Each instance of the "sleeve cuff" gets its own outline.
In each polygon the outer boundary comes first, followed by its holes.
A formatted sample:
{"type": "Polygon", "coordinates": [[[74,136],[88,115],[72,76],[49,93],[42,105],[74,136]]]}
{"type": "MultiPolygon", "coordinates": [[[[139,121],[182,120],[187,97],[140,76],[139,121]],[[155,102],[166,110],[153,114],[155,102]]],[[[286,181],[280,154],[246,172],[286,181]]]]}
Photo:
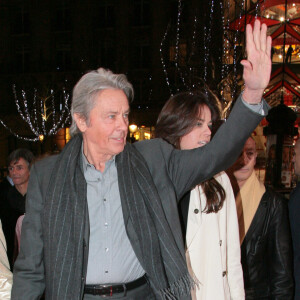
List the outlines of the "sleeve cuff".
{"type": "Polygon", "coordinates": [[[265,114],[263,107],[263,103],[262,101],[256,104],[250,104],[243,99],[242,95],[241,94],[242,103],[243,101],[244,105],[256,113],[260,114],[260,115],[264,116],[265,114]]]}

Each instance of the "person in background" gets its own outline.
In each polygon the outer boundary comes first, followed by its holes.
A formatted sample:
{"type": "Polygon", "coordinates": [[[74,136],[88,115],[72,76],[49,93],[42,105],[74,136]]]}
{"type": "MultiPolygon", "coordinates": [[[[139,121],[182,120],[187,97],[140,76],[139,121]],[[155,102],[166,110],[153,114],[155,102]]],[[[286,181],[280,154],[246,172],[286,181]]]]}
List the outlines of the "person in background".
{"type": "MultiPolygon", "coordinates": [[[[187,264],[190,273],[199,283],[198,287],[192,290],[192,298],[199,300],[211,299],[226,300],[240,300],[245,299],[242,268],[240,260],[240,248],[237,216],[234,196],[229,179],[225,172],[221,172],[210,179],[196,186],[179,201],[179,211],[185,240],[187,264]]],[[[202,147],[210,142],[212,125],[221,118],[218,106],[218,101],[208,89],[204,88],[193,92],[180,93],[172,97],[167,101],[159,115],[154,136],[165,139],[176,148],[184,150],[202,147]]]]}
{"type": "Polygon", "coordinates": [[[286,63],[291,63],[292,54],[294,50],[292,46],[293,45],[289,45],[288,49],[286,53],[286,63]]]}
{"type": "Polygon", "coordinates": [[[13,276],[10,270],[9,264],[6,251],[6,243],[4,235],[2,229],[2,225],[0,220],[0,299],[3,300],[10,300],[11,298],[11,290],[12,286],[13,276]]]}
{"type": "Polygon", "coordinates": [[[5,224],[9,224],[8,229],[6,226],[4,233],[6,238],[8,251],[7,252],[10,263],[12,268],[18,251],[16,246],[15,231],[17,221],[19,217],[25,213],[25,203],[27,190],[30,174],[30,168],[32,164],[34,159],[34,155],[30,150],[21,148],[13,151],[8,157],[8,170],[9,174],[14,184],[14,186],[10,188],[7,195],[7,199],[9,206],[9,214],[5,218],[5,224]]]}
{"type": "MultiPolygon", "coordinates": [[[[295,297],[294,300],[300,300],[300,183],[298,182],[297,186],[292,192],[290,196],[289,205],[289,212],[290,222],[292,237],[293,244],[294,264],[295,293],[295,297]]],[[[296,142],[294,149],[294,154],[293,159],[295,175],[300,176],[300,138],[296,142]]]]}
{"type": "Polygon", "coordinates": [[[236,191],[236,202],[238,218],[241,249],[241,261],[243,269],[245,291],[246,295],[246,300],[277,299],[292,300],[294,285],[293,281],[292,250],[292,243],[289,222],[287,200],[259,181],[255,173],[254,167],[256,163],[257,152],[254,139],[251,137],[245,143],[244,148],[240,157],[232,167],[228,170],[234,190],[236,191]]]}

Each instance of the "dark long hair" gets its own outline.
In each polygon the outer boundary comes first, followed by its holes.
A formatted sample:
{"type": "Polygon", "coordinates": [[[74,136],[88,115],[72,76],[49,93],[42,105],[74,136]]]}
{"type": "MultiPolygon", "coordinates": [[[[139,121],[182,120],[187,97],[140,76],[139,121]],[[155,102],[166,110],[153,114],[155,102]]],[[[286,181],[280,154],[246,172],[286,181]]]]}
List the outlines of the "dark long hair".
{"type": "MultiPolygon", "coordinates": [[[[199,115],[199,111],[206,105],[210,110],[213,124],[220,120],[220,105],[218,100],[214,94],[209,90],[203,88],[193,92],[185,92],[174,95],[166,102],[159,115],[155,130],[155,137],[162,138],[174,146],[175,148],[180,149],[180,142],[181,138],[190,132],[195,127],[199,115]]],[[[200,184],[207,198],[207,204],[204,210],[207,213],[217,212],[222,208],[226,195],[225,191],[219,182],[216,179],[212,178],[200,184]]]]}

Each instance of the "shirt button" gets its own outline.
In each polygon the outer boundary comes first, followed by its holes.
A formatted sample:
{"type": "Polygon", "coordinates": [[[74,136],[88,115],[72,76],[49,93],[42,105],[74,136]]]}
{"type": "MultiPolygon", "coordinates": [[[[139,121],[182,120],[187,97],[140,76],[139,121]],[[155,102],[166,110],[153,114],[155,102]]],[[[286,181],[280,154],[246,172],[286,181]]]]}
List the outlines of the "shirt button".
{"type": "Polygon", "coordinates": [[[108,223],[106,221],[104,224],[105,227],[108,227],[108,223]]]}
{"type": "Polygon", "coordinates": [[[222,240],[219,241],[220,247],[222,244],[222,240]]]}
{"type": "Polygon", "coordinates": [[[196,214],[200,213],[199,212],[199,209],[195,209],[194,212],[196,214]]]}
{"type": "Polygon", "coordinates": [[[104,198],[103,201],[106,202],[106,198],[104,198]]]}
{"type": "Polygon", "coordinates": [[[224,277],[227,273],[227,271],[223,271],[222,276],[224,277]]]}
{"type": "Polygon", "coordinates": [[[105,248],[105,251],[108,252],[109,250],[109,248],[105,248]]]}
{"type": "Polygon", "coordinates": [[[105,273],[107,274],[108,272],[106,269],[105,273]]]}

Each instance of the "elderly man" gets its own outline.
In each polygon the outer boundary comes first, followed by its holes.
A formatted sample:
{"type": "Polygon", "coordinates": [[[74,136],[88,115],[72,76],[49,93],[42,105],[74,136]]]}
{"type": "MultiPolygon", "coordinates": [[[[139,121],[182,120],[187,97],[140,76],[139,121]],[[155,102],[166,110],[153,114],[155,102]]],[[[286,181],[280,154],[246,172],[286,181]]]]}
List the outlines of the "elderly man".
{"type": "MultiPolygon", "coordinates": [[[[298,183],[296,187],[293,191],[290,196],[289,205],[289,213],[291,230],[293,243],[294,259],[294,268],[295,290],[295,296],[294,300],[300,300],[300,183],[298,183]]],[[[298,139],[295,145],[294,150],[294,156],[293,158],[295,174],[299,177],[300,175],[300,139],[298,139]]]]}
{"type": "Polygon", "coordinates": [[[250,137],[246,142],[242,153],[240,157],[230,170],[233,187],[236,180],[239,189],[236,200],[240,237],[241,249],[241,261],[243,269],[246,300],[273,299],[293,299],[292,251],[291,236],[289,226],[287,200],[279,195],[259,181],[254,170],[257,155],[255,141],[250,137]]]}
{"type": "Polygon", "coordinates": [[[132,87],[124,75],[118,75],[102,69],[84,75],[73,89],[72,110],[73,121],[72,128],[73,137],[59,156],[40,161],[33,167],[27,199],[27,212],[23,224],[20,253],[15,266],[12,299],[27,300],[38,299],[45,289],[46,299],[100,299],[104,297],[115,299],[190,299],[190,288],[195,284],[189,275],[186,264],[176,200],[196,184],[222,170],[236,158],[245,140],[261,119],[261,115],[248,108],[255,107],[267,113],[268,107],[260,100],[269,80],[271,65],[270,55],[271,39],[266,37],[266,26],[256,21],[253,32],[251,26],[247,26],[247,46],[248,60],[243,61],[245,85],[243,100],[239,98],[228,120],[207,146],[188,151],[175,150],[172,146],[160,139],[125,145],[128,128],[129,102],[133,94],[132,87]]]}

